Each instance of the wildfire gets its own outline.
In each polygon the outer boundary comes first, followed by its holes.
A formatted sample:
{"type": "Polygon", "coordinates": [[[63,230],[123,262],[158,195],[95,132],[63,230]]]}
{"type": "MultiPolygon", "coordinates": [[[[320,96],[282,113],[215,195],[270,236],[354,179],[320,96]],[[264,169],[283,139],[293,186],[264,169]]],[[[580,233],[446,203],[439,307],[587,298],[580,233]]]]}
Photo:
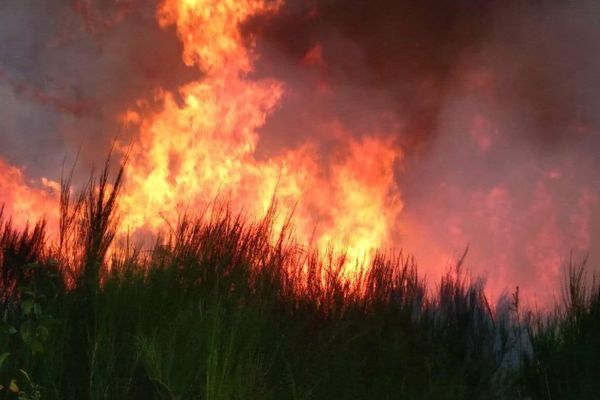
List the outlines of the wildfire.
{"type": "Polygon", "coordinates": [[[0,158],[0,202],[0,207],[3,207],[4,216],[10,218],[13,226],[19,229],[24,228],[27,224],[31,225],[42,219],[46,219],[51,232],[55,232],[57,221],[58,223],[58,199],[59,187],[58,183],[45,179],[38,183],[27,181],[19,168],[10,165],[0,158]]]}
{"type": "MultiPolygon", "coordinates": [[[[117,153],[127,156],[124,184],[118,210],[120,233],[134,236],[132,241],[154,235],[174,224],[182,213],[199,217],[215,199],[227,201],[233,212],[243,212],[249,219],[261,219],[276,203],[275,228],[282,228],[292,214],[292,235],[301,246],[345,251],[351,266],[355,260],[368,262],[378,247],[403,248],[418,259],[420,271],[435,280],[469,248],[468,260],[484,276],[490,275],[489,287],[497,294],[519,280],[536,280],[539,294],[554,285],[569,249],[584,253],[592,246],[597,223],[594,214],[599,202],[595,163],[583,149],[593,126],[565,127],[565,149],[552,154],[553,145],[531,152],[543,135],[535,130],[535,123],[502,101],[513,91],[502,89],[505,66],[460,57],[460,75],[438,65],[437,39],[428,41],[427,34],[413,27],[419,50],[390,55],[389,65],[379,53],[401,49],[393,43],[373,47],[373,54],[362,53],[363,46],[378,42],[367,35],[364,42],[356,37],[361,31],[331,36],[329,29],[347,21],[328,22],[316,5],[300,16],[282,9],[284,0],[161,0],[153,20],[133,18],[139,3],[125,0],[106,8],[88,0],[75,2],[72,12],[83,19],[85,34],[75,35],[78,25],[70,19],[50,50],[70,52],[97,38],[103,51],[113,52],[114,40],[100,41],[110,28],[157,33],[162,27],[168,40],[160,49],[181,52],[185,72],[171,72],[176,80],[155,79],[156,69],[169,64],[181,69],[181,61],[127,69],[139,73],[133,86],[113,96],[83,96],[104,81],[102,70],[117,75],[120,68],[111,65],[130,47],[119,48],[96,76],[80,85],[77,76],[64,82],[31,79],[0,64],[0,94],[17,107],[24,101],[50,108],[57,122],[57,137],[76,137],[72,127],[121,122],[128,136],[116,144],[117,153]],[[300,47],[291,38],[290,48],[270,39],[281,27],[254,29],[271,18],[261,19],[244,30],[244,24],[260,16],[317,21],[325,26],[323,35],[310,24],[300,47]],[[423,74],[401,69],[399,74],[392,73],[402,60],[415,58],[409,65],[424,65],[423,74]],[[259,41],[249,32],[253,30],[268,44],[259,69],[259,41]],[[379,87],[395,79],[415,79],[390,90],[379,87]],[[128,94],[117,107],[102,107],[104,99],[120,98],[122,93],[128,94]],[[423,102],[440,109],[436,124],[418,122],[436,117],[423,102]],[[452,81],[446,94],[433,95],[441,81],[452,81]],[[362,105],[357,101],[372,95],[373,103],[362,105]],[[267,70],[286,81],[263,77],[267,70]],[[428,76],[444,69],[443,79],[428,76]],[[407,106],[416,94],[415,107],[407,106]],[[357,68],[346,68],[356,60],[357,68]]],[[[57,232],[60,189],[54,175],[32,180],[25,170],[0,158],[0,205],[17,229],[45,217],[52,233],[57,232]]],[[[12,138],[21,133],[18,128],[3,142],[5,156],[13,145],[12,138]]],[[[1,128],[13,130],[22,117],[1,128]]],[[[537,101],[537,90],[528,101],[537,101]]],[[[137,65],[137,57],[126,62],[137,65]]]]}
{"type": "MultiPolygon", "coordinates": [[[[274,199],[278,202],[275,227],[281,227],[288,216],[293,214],[295,236],[299,243],[347,251],[349,258],[368,261],[373,252],[390,238],[391,227],[403,207],[394,180],[394,164],[402,155],[400,148],[383,134],[357,137],[333,118],[327,127],[336,146],[327,153],[327,161],[319,156],[317,143],[309,143],[260,159],[256,154],[260,129],[279,104],[284,92],[283,84],[275,80],[249,78],[257,56],[251,39],[241,37],[240,24],[253,15],[275,12],[283,4],[279,1],[241,0],[165,0],[157,11],[158,22],[163,28],[174,24],[184,47],[182,58],[188,66],[200,68],[203,78],[180,88],[178,93],[162,92],[155,94],[162,105],[160,112],[151,111],[143,98],[120,118],[126,124],[140,131],[131,148],[129,143],[118,143],[119,149],[130,149],[126,172],[126,182],[119,209],[122,233],[156,232],[165,227],[165,220],[174,222],[180,212],[193,213],[220,195],[229,201],[234,210],[242,210],[255,219],[266,215],[274,199]]],[[[58,191],[56,182],[45,180],[37,187],[24,178],[20,170],[0,160],[0,170],[4,172],[0,179],[0,202],[6,204],[5,214],[13,216],[13,223],[20,227],[43,216],[57,222],[58,191]]],[[[319,62],[324,63],[323,56],[319,52],[319,62]]]]}
{"type": "Polygon", "coordinates": [[[278,204],[278,226],[294,210],[295,231],[300,242],[312,242],[323,248],[339,241],[352,258],[368,258],[389,236],[390,228],[401,209],[399,195],[394,185],[393,168],[401,153],[391,140],[372,137],[357,139],[345,132],[343,127],[333,123],[339,147],[328,165],[319,159],[313,143],[261,160],[255,155],[259,137],[258,130],[278,105],[284,93],[284,85],[274,80],[253,80],[248,77],[256,57],[251,44],[244,43],[238,26],[251,15],[276,11],[281,3],[250,0],[240,1],[168,1],[163,3],[158,12],[159,23],[164,27],[174,24],[184,45],[183,58],[186,64],[200,68],[206,75],[199,81],[191,83],[179,90],[184,103],[179,105],[172,93],[159,93],[164,108],[154,115],[144,115],[131,111],[124,117],[129,123],[139,124],[140,135],[131,152],[127,170],[127,182],[122,204],[123,228],[129,231],[146,230],[155,231],[164,225],[164,219],[173,220],[184,209],[188,211],[208,202],[220,193],[225,194],[234,208],[244,210],[253,216],[260,217],[266,213],[275,194],[278,204]]]}

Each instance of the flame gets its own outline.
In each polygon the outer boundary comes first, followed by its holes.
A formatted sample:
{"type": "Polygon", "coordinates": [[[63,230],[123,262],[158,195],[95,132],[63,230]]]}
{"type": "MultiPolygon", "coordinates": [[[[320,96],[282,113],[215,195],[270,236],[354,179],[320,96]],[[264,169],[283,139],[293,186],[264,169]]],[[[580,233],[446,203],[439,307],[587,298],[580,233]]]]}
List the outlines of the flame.
{"type": "MultiPolygon", "coordinates": [[[[208,204],[219,194],[225,194],[233,207],[259,218],[267,213],[275,195],[279,212],[274,225],[282,227],[288,215],[293,214],[296,239],[301,243],[330,248],[334,243],[351,258],[368,262],[375,250],[390,239],[391,229],[403,206],[394,181],[394,165],[402,156],[401,149],[385,134],[358,137],[338,122],[332,121],[327,127],[335,147],[325,159],[319,155],[319,143],[308,143],[261,159],[255,154],[260,137],[258,131],[277,107],[284,93],[283,84],[273,79],[249,79],[256,57],[251,39],[241,37],[239,25],[253,15],[275,12],[283,3],[252,0],[166,0],[158,8],[157,19],[162,28],[174,25],[184,46],[183,59],[187,65],[199,68],[205,74],[202,79],[180,88],[178,93],[160,92],[147,103],[160,101],[163,109],[151,112],[144,99],[121,117],[123,122],[139,129],[139,136],[130,151],[126,172],[126,183],[120,206],[121,232],[158,232],[165,224],[165,219],[173,222],[181,211],[193,211],[208,204]]],[[[5,215],[10,215],[15,226],[20,227],[44,217],[54,226],[58,220],[59,183],[43,178],[39,183],[26,179],[21,170],[0,159],[0,203],[5,205],[5,215]]],[[[122,143],[118,146],[126,152],[129,146],[122,143]]],[[[324,63],[321,51],[318,58],[324,63]]]]}
{"type": "Polygon", "coordinates": [[[39,182],[32,182],[27,180],[20,169],[10,165],[0,157],[0,207],[3,207],[5,216],[10,218],[13,226],[18,229],[23,229],[25,226],[33,224],[42,219],[46,219],[50,233],[55,233],[58,220],[58,203],[59,183],[44,178],[39,182]]]}
{"type": "Polygon", "coordinates": [[[220,193],[225,193],[234,207],[259,218],[267,212],[276,193],[279,215],[276,224],[282,225],[286,215],[293,212],[295,229],[299,242],[312,243],[322,247],[341,242],[348,256],[368,261],[376,249],[390,239],[391,228],[402,208],[399,192],[394,183],[394,164],[401,159],[401,149],[390,139],[380,133],[358,138],[337,122],[330,125],[336,145],[328,162],[319,157],[316,143],[305,143],[301,146],[272,156],[259,158],[256,153],[259,137],[258,130],[277,107],[284,93],[283,84],[273,79],[250,79],[256,57],[252,41],[243,40],[238,26],[253,15],[275,12],[282,3],[253,0],[165,0],[159,8],[158,19],[161,26],[175,25],[179,36],[184,45],[183,60],[187,65],[199,67],[205,73],[202,79],[182,87],[177,94],[162,92],[157,94],[163,109],[154,113],[131,110],[122,117],[127,123],[139,125],[139,139],[132,147],[126,172],[127,182],[121,204],[122,227],[129,232],[142,231],[157,232],[164,224],[164,219],[173,220],[183,210],[191,211],[209,202],[220,193]]]}

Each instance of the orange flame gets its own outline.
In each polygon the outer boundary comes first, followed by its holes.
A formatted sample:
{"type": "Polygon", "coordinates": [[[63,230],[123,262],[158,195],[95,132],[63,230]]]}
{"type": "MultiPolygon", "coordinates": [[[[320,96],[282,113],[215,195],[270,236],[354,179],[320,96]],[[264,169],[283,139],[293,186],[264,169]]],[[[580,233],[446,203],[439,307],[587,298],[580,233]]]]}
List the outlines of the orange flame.
{"type": "MultiPolygon", "coordinates": [[[[200,68],[205,74],[202,80],[187,84],[176,94],[165,92],[155,94],[163,105],[159,112],[129,110],[122,118],[125,123],[139,128],[139,136],[130,153],[126,173],[126,183],[120,206],[121,232],[156,232],[164,226],[164,220],[175,220],[179,212],[205,206],[220,193],[225,194],[234,208],[259,218],[267,213],[275,194],[279,213],[274,223],[280,228],[289,214],[294,214],[294,231],[298,242],[324,248],[340,242],[350,259],[368,262],[374,251],[389,240],[392,228],[403,206],[394,179],[394,165],[402,156],[401,150],[393,140],[380,132],[359,138],[335,120],[328,125],[328,138],[336,147],[327,153],[327,161],[318,155],[318,143],[308,142],[299,147],[264,158],[255,155],[259,139],[258,130],[277,107],[284,93],[283,83],[270,79],[256,80],[248,77],[257,56],[247,38],[243,40],[238,25],[253,15],[277,11],[282,3],[253,0],[166,0],[159,8],[157,16],[161,26],[175,25],[184,46],[183,60],[186,64],[200,68]]],[[[15,226],[22,227],[45,216],[54,226],[58,220],[58,183],[45,179],[38,183],[25,179],[20,169],[0,160],[0,204],[6,204],[5,215],[11,215],[15,226]]],[[[143,110],[144,100],[137,105],[143,110]]]]}
{"type": "Polygon", "coordinates": [[[18,168],[7,164],[4,160],[0,159],[0,207],[4,207],[4,215],[11,220],[12,226],[18,229],[23,229],[27,224],[31,225],[44,218],[47,220],[50,231],[55,232],[57,221],[58,223],[58,203],[59,183],[43,178],[39,183],[27,181],[24,177],[22,171],[18,168]]]}
{"type": "Polygon", "coordinates": [[[234,206],[258,217],[267,212],[275,192],[281,217],[276,223],[282,224],[284,216],[294,211],[295,231],[300,242],[312,241],[320,247],[341,241],[351,258],[369,258],[375,250],[389,239],[391,228],[403,207],[394,180],[394,164],[401,156],[400,148],[384,135],[356,138],[350,135],[342,125],[332,124],[337,145],[330,162],[325,162],[317,155],[315,143],[309,143],[281,154],[259,159],[255,154],[259,139],[258,130],[278,105],[284,93],[283,84],[274,80],[253,80],[248,77],[257,56],[251,43],[244,42],[238,26],[250,16],[277,11],[282,3],[253,0],[167,0],[159,7],[158,18],[162,27],[174,24],[184,45],[183,61],[190,66],[195,65],[205,73],[203,79],[180,88],[180,103],[172,93],[157,93],[158,99],[162,101],[162,111],[148,115],[130,111],[124,118],[125,122],[139,124],[140,134],[131,151],[127,171],[127,181],[122,203],[123,228],[130,232],[141,230],[157,231],[164,223],[164,218],[173,220],[182,208],[193,208],[208,202],[219,193],[226,193],[234,206]]]}

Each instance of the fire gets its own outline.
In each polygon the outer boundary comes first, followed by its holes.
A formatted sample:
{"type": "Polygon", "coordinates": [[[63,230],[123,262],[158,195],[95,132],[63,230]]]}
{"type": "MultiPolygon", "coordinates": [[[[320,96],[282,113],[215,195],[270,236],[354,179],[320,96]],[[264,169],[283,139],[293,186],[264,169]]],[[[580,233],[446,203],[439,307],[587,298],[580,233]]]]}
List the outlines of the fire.
{"type": "MultiPolygon", "coordinates": [[[[174,30],[182,44],[181,60],[201,78],[173,90],[175,83],[166,83],[149,98],[147,92],[118,112],[94,113],[93,122],[85,115],[99,103],[56,94],[71,91],[70,85],[22,81],[21,75],[0,70],[3,93],[22,100],[50,107],[53,114],[67,115],[60,137],[75,137],[70,124],[80,118],[83,126],[105,118],[122,122],[128,138],[116,144],[117,151],[127,156],[126,175],[118,215],[122,234],[152,236],[176,222],[181,213],[199,217],[215,199],[228,201],[233,212],[241,212],[251,219],[261,219],[276,200],[275,228],[282,227],[291,214],[293,235],[301,246],[345,250],[351,265],[357,260],[368,262],[378,247],[402,248],[416,257],[421,272],[434,281],[469,248],[467,263],[478,269],[474,273],[489,277],[488,288],[497,295],[520,280],[532,282],[540,295],[549,298],[570,249],[583,254],[592,246],[598,226],[594,212],[599,204],[595,162],[586,151],[593,127],[582,122],[566,130],[573,129],[563,151],[552,153],[554,144],[534,150],[538,139],[534,121],[503,105],[503,66],[462,64],[442,102],[433,138],[421,137],[421,96],[428,99],[436,83],[423,85],[421,74],[406,75],[415,80],[416,107],[396,107],[396,89],[380,90],[379,66],[389,73],[397,63],[380,65],[379,56],[371,60],[354,38],[307,37],[305,54],[289,53],[264,54],[266,68],[289,82],[255,76],[259,54],[256,39],[239,28],[254,17],[288,14],[282,8],[284,0],[162,0],[156,11],[156,26],[174,30]],[[359,67],[361,76],[376,72],[372,84],[354,89],[354,71],[346,77],[346,63],[376,61],[359,67]],[[269,140],[275,127],[282,127],[291,113],[312,119],[277,133],[287,140],[269,140]],[[357,103],[365,93],[373,93],[377,101],[363,106],[357,103]],[[291,136],[305,126],[312,131],[299,133],[305,140],[291,136]],[[290,106],[274,116],[283,105],[290,106]],[[280,72],[290,67],[292,74],[280,72]],[[343,57],[342,63],[330,57],[343,57]]],[[[18,229],[45,216],[51,231],[57,232],[60,187],[52,179],[30,179],[26,171],[0,158],[0,206],[18,229]]],[[[92,37],[127,21],[127,14],[135,12],[137,2],[121,1],[105,17],[92,0],[79,0],[74,7],[92,37]]],[[[419,65],[419,59],[431,57],[426,49],[405,55],[419,65]]],[[[316,5],[300,18],[307,21],[320,17],[316,5]]],[[[401,102],[409,102],[413,89],[407,90],[401,102]]],[[[152,89],[163,81],[152,78],[152,89]]],[[[109,149],[98,149],[98,158],[109,149]]]]}
{"type": "Polygon", "coordinates": [[[46,219],[51,232],[54,234],[58,220],[58,199],[59,187],[58,183],[47,179],[42,179],[41,182],[31,182],[26,179],[19,168],[10,165],[0,158],[0,207],[4,207],[4,215],[11,219],[12,226],[18,229],[22,229],[29,224],[31,225],[42,219],[46,219]]]}
{"type": "MultiPolygon", "coordinates": [[[[186,64],[200,68],[203,78],[180,88],[179,93],[159,92],[154,99],[142,99],[120,118],[127,125],[140,131],[134,143],[118,143],[118,148],[128,153],[126,180],[119,211],[122,233],[156,233],[165,227],[165,220],[174,222],[182,211],[194,214],[219,196],[226,198],[234,210],[242,211],[252,218],[260,218],[267,213],[274,198],[277,203],[276,227],[282,227],[288,216],[293,215],[294,236],[300,244],[345,251],[349,259],[368,262],[374,251],[391,239],[392,228],[402,209],[402,202],[394,177],[394,166],[402,157],[402,151],[390,136],[380,132],[359,136],[334,119],[324,122],[329,142],[334,144],[325,157],[320,154],[319,143],[311,142],[264,157],[258,157],[259,130],[278,106],[285,93],[284,84],[275,80],[250,78],[257,55],[252,42],[240,34],[240,24],[253,15],[276,12],[282,2],[251,0],[165,0],[158,9],[157,20],[162,27],[174,25],[184,46],[183,59],[186,64]],[[145,106],[146,100],[162,104],[160,112],[145,106]]],[[[27,180],[19,169],[0,160],[0,203],[6,204],[5,215],[12,215],[14,224],[21,227],[44,216],[54,224],[58,221],[58,183],[45,179],[39,184],[27,180]]],[[[317,55],[320,63],[326,62],[320,49],[317,55]]]]}
{"type": "Polygon", "coordinates": [[[186,64],[200,68],[205,74],[202,79],[179,89],[180,102],[174,93],[157,93],[163,109],[155,114],[136,111],[129,111],[123,120],[140,127],[139,139],[133,145],[128,162],[126,187],[121,203],[122,227],[129,232],[141,230],[154,232],[164,226],[164,219],[175,221],[178,211],[192,211],[206,204],[219,194],[225,194],[234,208],[244,210],[255,218],[265,215],[275,194],[279,213],[277,224],[282,224],[287,215],[293,212],[296,237],[302,243],[313,243],[322,248],[340,242],[351,258],[369,259],[374,250],[390,239],[391,228],[403,207],[394,180],[394,165],[401,157],[401,150],[393,141],[380,134],[358,138],[349,134],[347,129],[334,121],[330,126],[337,145],[327,163],[320,158],[314,142],[261,159],[255,153],[260,138],[258,132],[272,112],[276,110],[284,93],[282,82],[266,79],[258,80],[249,78],[256,56],[252,44],[242,38],[238,25],[255,14],[275,12],[282,3],[251,0],[221,1],[199,0],[167,0],[158,9],[158,20],[162,27],[174,24],[184,45],[183,59],[186,64]]]}

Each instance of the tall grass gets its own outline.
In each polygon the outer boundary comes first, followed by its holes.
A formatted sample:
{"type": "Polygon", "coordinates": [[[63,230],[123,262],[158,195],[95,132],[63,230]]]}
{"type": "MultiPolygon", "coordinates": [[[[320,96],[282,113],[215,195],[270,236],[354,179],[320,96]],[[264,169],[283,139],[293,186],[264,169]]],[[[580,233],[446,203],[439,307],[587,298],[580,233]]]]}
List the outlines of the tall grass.
{"type": "MultiPolygon", "coordinates": [[[[63,179],[59,243],[47,243],[44,221],[18,232],[0,211],[0,316],[0,395],[6,398],[85,399],[480,399],[521,397],[564,398],[569,389],[580,384],[584,394],[595,393],[593,357],[598,354],[598,286],[583,293],[570,287],[568,301],[552,318],[527,325],[532,353],[523,351],[521,324],[527,323],[518,313],[518,299],[508,311],[489,305],[481,281],[470,279],[459,264],[431,291],[419,275],[414,260],[400,253],[380,253],[350,281],[343,277],[349,262],[343,255],[304,249],[294,243],[289,224],[274,232],[276,206],[261,220],[253,221],[234,213],[224,204],[216,204],[201,219],[184,216],[148,251],[113,246],[118,220],[116,212],[122,180],[122,168],[111,181],[107,166],[74,200],[69,189],[70,179],[63,179]],[[589,376],[561,376],[559,372],[563,363],[589,370],[589,376]]],[[[583,288],[583,272],[575,271],[574,288],[583,288]]]]}
{"type": "Polygon", "coordinates": [[[585,260],[578,264],[571,261],[565,277],[561,300],[549,315],[536,314],[528,328],[533,348],[532,356],[526,359],[523,379],[536,398],[549,399],[600,399],[600,286],[596,278],[587,279],[585,260]]]}

